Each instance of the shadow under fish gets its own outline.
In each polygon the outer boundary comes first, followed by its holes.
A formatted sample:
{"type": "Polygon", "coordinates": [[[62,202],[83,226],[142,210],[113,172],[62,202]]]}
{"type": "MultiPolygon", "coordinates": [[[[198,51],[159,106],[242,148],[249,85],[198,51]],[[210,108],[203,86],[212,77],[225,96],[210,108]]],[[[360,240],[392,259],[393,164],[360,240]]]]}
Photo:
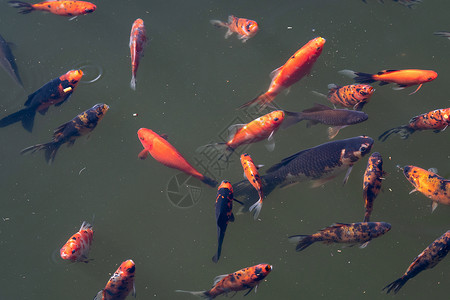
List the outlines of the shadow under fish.
{"type": "Polygon", "coordinates": [[[0,64],[2,67],[15,82],[23,88],[23,84],[16,64],[14,55],[13,55],[8,43],[0,34],[0,64]]]}

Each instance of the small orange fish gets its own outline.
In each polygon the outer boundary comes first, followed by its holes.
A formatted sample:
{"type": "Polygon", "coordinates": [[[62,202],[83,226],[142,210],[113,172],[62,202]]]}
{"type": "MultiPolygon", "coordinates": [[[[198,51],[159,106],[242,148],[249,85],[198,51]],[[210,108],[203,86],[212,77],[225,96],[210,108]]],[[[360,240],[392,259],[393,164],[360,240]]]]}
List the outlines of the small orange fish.
{"type": "Polygon", "coordinates": [[[27,14],[35,10],[46,11],[57,15],[64,16],[75,16],[82,15],[94,12],[97,6],[89,2],[83,1],[56,1],[46,1],[35,4],[31,4],[20,1],[9,1],[9,6],[21,9],[18,13],[27,14]]]}
{"type": "Polygon", "coordinates": [[[419,85],[415,91],[409,95],[416,93],[422,86],[424,82],[425,83],[432,81],[437,78],[438,74],[434,71],[430,70],[410,69],[406,69],[404,70],[385,70],[381,71],[376,74],[372,74],[357,72],[350,70],[343,70],[338,72],[340,73],[354,78],[355,82],[362,83],[371,83],[376,81],[380,81],[379,85],[382,86],[391,83],[395,83],[398,85],[394,89],[400,90],[410,86],[419,85]]]}
{"type": "Polygon", "coordinates": [[[244,170],[244,173],[248,180],[253,186],[257,191],[259,196],[259,200],[251,206],[250,205],[249,211],[254,211],[254,219],[256,220],[262,208],[263,202],[263,198],[262,185],[261,178],[257,169],[250,155],[246,153],[243,153],[240,158],[241,163],[244,170]]]}
{"type": "Polygon", "coordinates": [[[364,222],[369,222],[371,214],[373,210],[373,203],[379,192],[381,188],[381,184],[383,177],[385,173],[382,169],[383,162],[381,154],[375,151],[369,158],[365,173],[364,172],[363,189],[363,196],[365,203],[365,211],[364,222]]]}
{"type": "Polygon", "coordinates": [[[255,21],[243,18],[238,18],[232,15],[228,16],[228,23],[217,20],[210,20],[211,24],[218,28],[222,28],[223,27],[228,29],[225,35],[226,39],[234,33],[236,33],[239,39],[244,43],[258,32],[258,25],[255,21]]]}
{"type": "Polygon", "coordinates": [[[144,48],[147,42],[146,32],[143,20],[139,18],[134,21],[131,31],[130,36],[130,40],[129,44],[131,56],[132,78],[130,83],[130,87],[134,90],[136,90],[136,75],[141,57],[142,57],[144,52],[144,48]]]}
{"type": "Polygon", "coordinates": [[[71,237],[60,250],[60,255],[62,259],[74,261],[88,262],[88,253],[89,253],[93,238],[93,230],[91,225],[85,221],[84,221],[81,226],[80,230],[71,237]]]}
{"type": "Polygon", "coordinates": [[[384,142],[390,135],[394,133],[399,134],[402,139],[407,139],[409,135],[419,130],[433,130],[436,134],[446,129],[450,124],[450,108],[446,108],[444,109],[439,109],[426,113],[416,116],[411,119],[407,125],[403,125],[391,129],[386,131],[380,135],[378,139],[384,142]]]}
{"type": "Polygon", "coordinates": [[[261,110],[262,110],[273,101],[276,96],[285,89],[297,82],[306,75],[309,74],[314,64],[322,52],[326,40],[321,37],[317,37],[306,44],[289,58],[285,64],[271,72],[272,81],[267,92],[248,102],[240,106],[239,108],[243,108],[257,104],[259,104],[261,110]]]}
{"type": "Polygon", "coordinates": [[[362,109],[369,101],[375,90],[372,86],[364,84],[358,84],[342,86],[338,86],[335,84],[329,84],[328,86],[329,92],[327,96],[328,100],[335,105],[353,109],[358,111],[362,109]]]}
{"type": "Polygon", "coordinates": [[[217,276],[214,280],[213,286],[210,290],[194,292],[192,291],[176,290],[176,292],[182,292],[191,294],[206,299],[213,299],[220,295],[229,293],[233,291],[235,292],[250,289],[244,296],[248,295],[255,287],[255,291],[260,282],[273,270],[272,266],[268,264],[259,264],[254,266],[242,269],[230,274],[221,275],[217,276]]]}
{"type": "Polygon", "coordinates": [[[403,168],[403,172],[406,178],[414,187],[410,194],[417,191],[421,193],[432,200],[432,212],[434,211],[439,203],[447,205],[450,205],[450,181],[434,173],[434,172],[417,167],[416,166],[408,165],[403,168]]]}
{"type": "Polygon", "coordinates": [[[124,300],[129,294],[132,290],[132,294],[135,298],[136,294],[134,282],[135,272],[135,263],[131,259],[123,262],[116,271],[111,277],[103,290],[99,291],[95,298],[92,300],[124,300]]]}
{"type": "Polygon", "coordinates": [[[177,169],[192,176],[213,187],[217,186],[217,181],[205,176],[195,169],[166,139],[148,128],[140,128],[137,133],[140,140],[144,148],[137,156],[141,159],[145,159],[150,154],[155,160],[168,167],[177,169]]]}

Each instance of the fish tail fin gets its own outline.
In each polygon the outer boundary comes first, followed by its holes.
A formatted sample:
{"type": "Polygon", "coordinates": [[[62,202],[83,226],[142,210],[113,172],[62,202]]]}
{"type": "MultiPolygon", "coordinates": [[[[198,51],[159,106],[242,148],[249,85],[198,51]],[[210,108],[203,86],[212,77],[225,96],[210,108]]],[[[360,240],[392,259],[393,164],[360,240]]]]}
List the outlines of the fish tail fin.
{"type": "Polygon", "coordinates": [[[226,159],[224,160],[228,160],[229,158],[233,153],[235,149],[231,147],[230,147],[225,143],[212,143],[214,144],[209,144],[198,147],[196,150],[197,153],[202,153],[208,149],[208,148],[212,148],[222,154],[218,159],[219,160],[223,158],[221,157],[225,156],[226,159]]]}
{"type": "Polygon", "coordinates": [[[222,21],[218,20],[210,20],[210,23],[217,28],[228,27],[228,24],[222,21]]]}
{"type": "Polygon", "coordinates": [[[213,299],[213,297],[206,291],[191,291],[179,290],[175,290],[175,292],[189,293],[189,294],[205,299],[213,299]]]}
{"type": "Polygon", "coordinates": [[[218,229],[218,246],[216,254],[212,257],[212,261],[215,263],[217,263],[219,259],[221,254],[222,246],[225,234],[225,231],[220,229],[218,229]]]}
{"type": "Polygon", "coordinates": [[[403,286],[409,279],[408,277],[403,276],[389,284],[385,287],[384,286],[383,291],[387,289],[386,293],[388,294],[389,293],[392,291],[393,291],[395,295],[403,286]]]}
{"type": "Polygon", "coordinates": [[[22,14],[27,14],[35,10],[32,4],[27,3],[20,1],[10,1],[8,2],[11,7],[22,9],[18,12],[22,14]]]}
{"type": "Polygon", "coordinates": [[[134,75],[133,74],[130,82],[130,85],[131,89],[135,91],[136,89],[136,79],[134,75]]]}
{"type": "Polygon", "coordinates": [[[357,72],[350,70],[342,70],[337,73],[347,76],[354,79],[356,81],[354,82],[363,83],[372,83],[378,80],[373,79],[373,74],[365,73],[361,72],[357,72]]]}
{"type": "Polygon", "coordinates": [[[237,108],[240,109],[241,109],[258,104],[259,104],[259,111],[261,111],[265,108],[272,102],[276,95],[275,94],[266,92],[266,93],[260,95],[254,99],[246,103],[237,108]]]}
{"type": "MultiPolygon", "coordinates": [[[[247,179],[246,179],[232,185],[234,193],[235,198],[241,198],[238,200],[242,200],[243,204],[239,211],[244,212],[249,211],[250,206],[256,202],[260,198],[258,193],[256,190],[247,179]]],[[[266,197],[275,189],[278,183],[276,180],[265,180],[266,174],[260,178],[262,179],[261,186],[262,194],[266,197]]]]}
{"type": "Polygon", "coordinates": [[[401,139],[406,139],[408,138],[410,134],[412,134],[415,130],[410,128],[406,125],[401,125],[403,126],[396,127],[386,131],[379,136],[378,139],[383,142],[391,135],[395,133],[400,135],[401,139]]]}
{"type": "Polygon", "coordinates": [[[314,243],[314,240],[308,235],[295,235],[289,237],[289,241],[293,243],[297,243],[296,250],[297,252],[305,249],[313,243],[314,243]]]}
{"type": "Polygon", "coordinates": [[[27,131],[32,132],[36,111],[33,107],[29,107],[21,110],[12,114],[11,114],[0,120],[0,127],[5,127],[15,123],[21,121],[23,126],[27,131]]]}
{"type": "Polygon", "coordinates": [[[253,210],[254,220],[258,220],[257,219],[261,211],[263,203],[262,199],[261,197],[258,201],[251,206],[250,205],[249,211],[252,212],[253,210]]]}
{"type": "Polygon", "coordinates": [[[34,153],[41,150],[45,150],[45,158],[47,162],[49,165],[53,162],[55,157],[58,150],[61,145],[61,143],[55,142],[48,142],[50,143],[43,144],[39,144],[28,147],[20,151],[21,154],[34,153]]]}
{"type": "Polygon", "coordinates": [[[80,228],[80,231],[90,229],[92,229],[92,225],[86,221],[83,221],[83,222],[80,228]]]}
{"type": "Polygon", "coordinates": [[[206,176],[203,176],[203,179],[201,181],[206,184],[212,187],[216,187],[218,183],[217,181],[213,179],[206,176]]]}

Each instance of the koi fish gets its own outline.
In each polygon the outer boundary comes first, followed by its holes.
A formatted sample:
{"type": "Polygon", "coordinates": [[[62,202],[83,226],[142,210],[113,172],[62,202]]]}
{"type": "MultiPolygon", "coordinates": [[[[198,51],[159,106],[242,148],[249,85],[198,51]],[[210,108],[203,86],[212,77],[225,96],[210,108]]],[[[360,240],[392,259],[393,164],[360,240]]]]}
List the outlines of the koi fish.
{"type": "Polygon", "coordinates": [[[171,168],[177,169],[198,179],[208,185],[213,187],[217,186],[217,182],[215,180],[205,176],[195,169],[164,137],[147,128],[140,128],[137,133],[139,138],[144,148],[137,156],[141,159],[146,159],[149,154],[160,163],[171,168]]]}
{"type": "Polygon", "coordinates": [[[410,86],[419,85],[415,91],[408,95],[411,95],[417,92],[422,86],[425,83],[432,81],[437,78],[438,74],[434,71],[430,70],[410,69],[406,69],[404,70],[385,70],[381,71],[376,74],[372,74],[357,72],[350,70],[342,70],[338,72],[342,74],[354,78],[355,82],[362,83],[370,83],[380,81],[379,85],[382,86],[391,83],[395,83],[398,85],[393,89],[400,90],[410,86]]]}
{"type": "Polygon", "coordinates": [[[15,59],[8,44],[8,42],[6,42],[0,34],[0,64],[3,68],[15,82],[23,88],[23,84],[19,74],[17,66],[15,62],[15,59]]]}
{"type": "Polygon", "coordinates": [[[133,23],[130,35],[130,40],[129,44],[131,56],[132,78],[130,83],[130,87],[134,90],[136,90],[136,74],[138,69],[140,58],[143,56],[145,44],[147,43],[146,31],[144,25],[143,19],[138,18],[133,23]]]}
{"type": "Polygon", "coordinates": [[[436,31],[438,32],[434,32],[434,36],[435,35],[443,37],[450,39],[450,32],[444,31],[436,31]]]}
{"type": "Polygon", "coordinates": [[[62,259],[74,261],[81,261],[87,263],[88,261],[88,253],[89,253],[93,238],[93,232],[92,225],[84,221],[81,226],[80,230],[69,238],[69,239],[65,244],[60,250],[60,255],[62,259]]]}
{"type": "Polygon", "coordinates": [[[365,203],[365,211],[364,222],[369,222],[371,214],[373,210],[373,203],[379,192],[381,188],[381,184],[383,177],[385,173],[382,169],[383,162],[381,154],[375,151],[369,158],[365,173],[364,172],[363,189],[363,196],[365,203]]]}
{"type": "Polygon", "coordinates": [[[225,35],[225,40],[234,33],[238,34],[238,38],[244,43],[258,32],[258,25],[255,21],[243,18],[238,18],[232,15],[228,16],[228,23],[217,20],[210,20],[211,24],[218,28],[226,28],[228,29],[225,35]]]}
{"type": "Polygon", "coordinates": [[[221,275],[217,276],[214,280],[213,286],[210,290],[197,292],[193,291],[176,290],[176,292],[180,292],[187,293],[206,299],[213,299],[220,295],[229,293],[233,291],[235,292],[250,289],[244,296],[248,295],[255,287],[255,291],[260,282],[273,270],[272,266],[268,264],[259,264],[254,266],[242,269],[230,274],[221,275]]]}
{"type": "Polygon", "coordinates": [[[105,104],[96,104],[95,106],[81,113],[68,122],[61,125],[54,131],[52,141],[44,144],[39,144],[25,148],[21,152],[21,154],[25,154],[29,152],[34,153],[41,150],[45,150],[45,159],[49,165],[53,162],[57,152],[61,145],[68,143],[68,146],[72,146],[78,137],[85,135],[93,131],[97,124],[102,119],[109,108],[109,106],[105,104]]]}
{"type": "Polygon", "coordinates": [[[443,259],[444,259],[450,250],[450,230],[439,237],[418,255],[411,264],[406,271],[403,276],[394,281],[383,288],[383,291],[387,289],[386,293],[393,291],[395,295],[405,284],[408,280],[414,277],[424,270],[433,268],[443,259]]]}
{"type": "Polygon", "coordinates": [[[328,100],[336,106],[340,106],[360,111],[369,101],[375,90],[372,86],[364,84],[357,84],[342,86],[338,86],[335,84],[329,84],[328,86],[329,92],[327,96],[328,100]]]}
{"type": "Polygon", "coordinates": [[[362,222],[360,223],[351,223],[347,224],[343,223],[336,223],[311,235],[295,235],[288,238],[292,242],[297,243],[296,251],[301,251],[305,249],[313,243],[318,242],[322,242],[326,244],[336,243],[361,244],[359,248],[364,248],[373,239],[385,234],[391,229],[391,225],[389,223],[381,222],[362,222]]]}
{"type": "Polygon", "coordinates": [[[94,12],[97,6],[89,2],[83,1],[63,1],[49,0],[51,1],[46,1],[35,4],[31,4],[20,1],[10,1],[8,2],[11,7],[22,9],[18,12],[22,14],[27,14],[35,10],[45,11],[56,15],[65,16],[75,16],[82,15],[94,12]]]}
{"type": "Polygon", "coordinates": [[[408,124],[399,126],[386,131],[380,135],[378,139],[384,142],[391,134],[399,134],[402,139],[407,139],[410,135],[416,131],[423,130],[433,130],[433,132],[438,133],[445,130],[450,124],[450,108],[443,109],[439,109],[413,117],[408,124]]]}
{"type": "MultiPolygon", "coordinates": [[[[347,171],[344,180],[344,185],[347,181],[353,166],[356,162],[371,151],[374,140],[366,135],[347,139],[334,141],[319,145],[315,147],[301,151],[284,159],[279,163],[274,165],[267,170],[266,175],[261,176],[262,191],[266,198],[276,187],[282,188],[306,181],[313,181],[313,187],[317,187],[324,184],[343,172],[347,171]]],[[[253,203],[259,197],[247,179],[234,184],[233,186],[235,198],[243,198],[246,207],[249,203],[253,203]]]]}
{"type": "Polygon", "coordinates": [[[45,115],[51,105],[60,106],[70,97],[84,74],[81,70],[70,70],[65,74],[49,82],[33,93],[28,96],[28,99],[25,103],[25,108],[19,111],[9,115],[0,120],[0,127],[5,127],[15,123],[21,121],[23,126],[27,131],[31,132],[33,128],[36,111],[43,115],[45,115]]]}
{"type": "Polygon", "coordinates": [[[280,92],[294,84],[306,75],[309,74],[314,64],[320,55],[326,40],[321,37],[317,37],[306,44],[289,58],[285,64],[271,72],[272,81],[267,92],[248,102],[240,106],[239,109],[254,105],[259,104],[261,110],[268,106],[280,92]]]}
{"type": "Polygon", "coordinates": [[[432,200],[432,212],[434,211],[439,203],[447,205],[450,205],[450,180],[448,180],[431,171],[420,168],[412,165],[408,165],[403,168],[403,172],[406,178],[414,187],[410,194],[417,191],[421,193],[432,200]]]}
{"type": "Polygon", "coordinates": [[[136,294],[134,281],[135,273],[135,264],[133,260],[129,259],[121,263],[119,267],[111,277],[103,290],[99,291],[95,298],[92,300],[124,300],[129,294],[132,290],[132,294],[135,298],[136,294]]]}
{"type": "Polygon", "coordinates": [[[262,208],[263,202],[263,196],[261,178],[257,169],[250,155],[246,153],[243,153],[240,158],[241,163],[244,170],[244,173],[247,179],[256,190],[258,193],[259,197],[258,201],[253,204],[249,209],[250,213],[253,211],[255,221],[258,217],[262,208]]]}
{"type": "Polygon", "coordinates": [[[332,126],[328,128],[328,136],[330,140],[338,134],[340,130],[350,125],[358,124],[367,120],[368,116],[365,112],[342,109],[332,109],[325,105],[315,103],[313,107],[305,110],[299,113],[293,112],[285,112],[290,117],[289,121],[284,123],[282,126],[288,126],[295,122],[299,122],[303,120],[308,120],[307,127],[320,123],[332,126]]]}
{"type": "Polygon", "coordinates": [[[230,182],[223,180],[218,189],[215,205],[215,211],[217,228],[218,244],[218,248],[216,254],[212,258],[213,263],[217,263],[220,257],[223,242],[228,223],[230,222],[234,222],[235,218],[232,212],[233,200],[233,191],[232,186],[230,182]]]}
{"type": "Polygon", "coordinates": [[[265,139],[269,141],[268,149],[273,150],[275,146],[273,140],[273,136],[285,119],[285,112],[281,110],[276,110],[260,117],[246,124],[236,124],[229,127],[229,131],[230,135],[229,140],[225,143],[220,143],[210,144],[197,148],[198,153],[206,147],[213,147],[224,154],[228,158],[233,153],[235,149],[242,145],[247,144],[255,143],[265,139]]]}

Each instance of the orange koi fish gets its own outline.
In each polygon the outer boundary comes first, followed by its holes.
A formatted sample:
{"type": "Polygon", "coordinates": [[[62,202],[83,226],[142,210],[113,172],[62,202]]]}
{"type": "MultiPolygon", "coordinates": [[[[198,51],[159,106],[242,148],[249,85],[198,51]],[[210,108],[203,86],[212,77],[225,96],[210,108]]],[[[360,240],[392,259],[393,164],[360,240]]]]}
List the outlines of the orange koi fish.
{"type": "Polygon", "coordinates": [[[143,55],[145,45],[147,41],[146,32],[143,20],[139,18],[134,21],[131,31],[130,36],[130,40],[129,44],[131,56],[132,78],[130,83],[130,87],[134,90],[136,90],[136,75],[138,68],[140,59],[143,55]]]}
{"type": "Polygon", "coordinates": [[[215,211],[217,228],[218,244],[218,248],[216,253],[211,260],[216,263],[217,263],[220,257],[223,242],[228,223],[230,222],[234,222],[235,218],[232,212],[233,201],[234,199],[232,186],[230,182],[223,180],[218,189],[215,205],[215,211]]]}
{"type": "Polygon", "coordinates": [[[92,300],[124,300],[129,294],[132,290],[132,294],[135,298],[136,295],[134,282],[135,272],[135,263],[131,259],[123,262],[111,277],[103,290],[99,291],[95,298],[92,300]]]}
{"type": "Polygon", "coordinates": [[[214,147],[218,150],[225,153],[227,158],[233,153],[235,149],[242,145],[254,143],[266,139],[271,143],[268,146],[269,150],[273,150],[275,146],[273,140],[273,136],[285,119],[285,113],[281,110],[277,110],[260,117],[246,124],[236,124],[229,127],[230,139],[225,143],[221,143],[209,144],[201,147],[196,151],[200,151],[206,147],[214,147]]]}
{"type": "Polygon", "coordinates": [[[446,108],[444,109],[439,109],[426,113],[416,116],[411,119],[408,124],[399,126],[386,131],[380,135],[378,139],[384,142],[390,135],[394,133],[399,134],[402,139],[407,139],[409,135],[419,130],[433,130],[436,134],[446,129],[450,124],[450,108],[446,108]]]}
{"type": "Polygon", "coordinates": [[[415,91],[409,94],[411,95],[415,93],[421,88],[424,83],[432,81],[437,78],[438,74],[434,71],[430,70],[410,69],[403,70],[385,70],[381,71],[376,74],[372,74],[357,72],[350,70],[343,70],[338,72],[342,74],[354,78],[355,82],[362,83],[371,83],[376,81],[380,81],[379,85],[382,86],[391,83],[395,83],[398,85],[394,89],[398,90],[403,89],[410,86],[419,85],[415,91]]]}
{"type": "Polygon", "coordinates": [[[257,191],[260,199],[251,206],[250,205],[249,211],[254,211],[254,219],[256,220],[262,208],[263,200],[262,184],[260,175],[250,155],[246,153],[243,153],[240,158],[241,163],[244,170],[244,173],[248,180],[253,186],[257,191]]]}
{"type": "Polygon", "coordinates": [[[81,226],[80,230],[71,237],[60,250],[60,255],[62,259],[74,261],[81,261],[87,263],[88,261],[88,253],[89,253],[93,238],[93,230],[91,225],[85,221],[84,221],[81,226]]]}
{"type": "Polygon", "coordinates": [[[358,84],[342,86],[338,86],[335,84],[329,84],[328,86],[329,92],[327,96],[328,100],[336,106],[340,106],[360,111],[369,101],[375,90],[372,86],[364,84],[358,84]]]}
{"type": "Polygon", "coordinates": [[[244,43],[258,32],[258,25],[255,21],[243,18],[238,18],[232,15],[228,16],[228,23],[217,20],[210,20],[211,24],[218,28],[226,28],[228,29],[225,35],[226,39],[234,33],[238,34],[238,38],[244,43]]]}
{"type": "Polygon", "coordinates": [[[57,152],[61,145],[68,143],[68,146],[72,146],[79,137],[92,132],[108,110],[109,106],[105,104],[96,104],[96,105],[78,115],[70,121],[60,126],[54,131],[52,141],[48,143],[34,145],[26,148],[21,151],[21,154],[25,154],[29,152],[34,153],[41,150],[45,150],[45,159],[49,165],[53,162],[57,152]]]}
{"type": "Polygon", "coordinates": [[[297,243],[296,251],[302,251],[315,242],[322,242],[326,244],[335,243],[361,244],[360,247],[363,248],[373,239],[383,235],[391,229],[391,225],[389,223],[381,222],[363,222],[361,223],[352,223],[348,224],[340,223],[336,223],[311,235],[297,235],[289,237],[290,242],[297,243]]]}
{"type": "Polygon", "coordinates": [[[450,180],[448,180],[431,171],[420,168],[412,165],[408,165],[403,168],[403,172],[406,178],[414,187],[410,194],[417,191],[421,193],[432,200],[432,212],[434,211],[439,203],[447,205],[450,205],[450,180]]]}
{"type": "Polygon", "coordinates": [[[145,159],[150,154],[155,160],[168,167],[177,169],[198,179],[210,186],[214,187],[218,184],[215,180],[205,176],[195,169],[166,139],[148,128],[140,128],[137,133],[140,140],[144,148],[137,156],[141,159],[145,159]]]}
{"type": "Polygon", "coordinates": [[[387,289],[386,293],[393,291],[395,295],[403,286],[408,280],[414,277],[424,270],[433,268],[443,259],[444,259],[450,250],[450,230],[449,230],[437,239],[419,254],[414,260],[411,264],[406,271],[403,276],[383,288],[383,291],[387,289]]]}
{"type": "Polygon", "coordinates": [[[20,1],[9,1],[9,6],[21,9],[19,13],[23,14],[27,14],[35,10],[45,11],[54,14],[62,16],[75,16],[82,15],[94,12],[97,6],[89,2],[83,1],[46,1],[35,4],[31,4],[20,1]]]}
{"type": "Polygon", "coordinates": [[[248,102],[240,106],[239,108],[247,107],[252,105],[259,104],[261,110],[271,103],[278,94],[298,81],[306,75],[309,74],[314,64],[320,55],[326,40],[320,36],[310,41],[290,57],[284,65],[276,69],[270,74],[272,81],[267,92],[248,102]]]}
{"type": "Polygon", "coordinates": [[[229,293],[233,291],[235,292],[250,289],[244,296],[249,294],[253,289],[258,286],[261,281],[273,270],[272,266],[268,264],[259,264],[254,266],[242,269],[230,274],[221,275],[217,276],[214,280],[213,286],[210,290],[194,292],[192,291],[176,290],[176,292],[182,292],[191,294],[206,299],[213,299],[220,295],[229,293]]]}
{"type": "Polygon", "coordinates": [[[371,214],[373,210],[373,203],[379,192],[381,188],[381,184],[383,177],[385,173],[382,169],[383,162],[381,154],[375,151],[369,158],[365,173],[364,172],[363,189],[363,196],[365,203],[365,211],[364,222],[369,222],[371,214]]]}
{"type": "Polygon", "coordinates": [[[70,70],[65,74],[49,82],[33,93],[28,96],[28,100],[23,104],[27,107],[19,111],[9,115],[0,120],[0,127],[5,127],[14,123],[21,121],[23,126],[27,131],[31,132],[33,128],[36,111],[43,115],[45,115],[51,105],[60,106],[71,96],[77,86],[83,75],[82,70],[70,70]]]}

